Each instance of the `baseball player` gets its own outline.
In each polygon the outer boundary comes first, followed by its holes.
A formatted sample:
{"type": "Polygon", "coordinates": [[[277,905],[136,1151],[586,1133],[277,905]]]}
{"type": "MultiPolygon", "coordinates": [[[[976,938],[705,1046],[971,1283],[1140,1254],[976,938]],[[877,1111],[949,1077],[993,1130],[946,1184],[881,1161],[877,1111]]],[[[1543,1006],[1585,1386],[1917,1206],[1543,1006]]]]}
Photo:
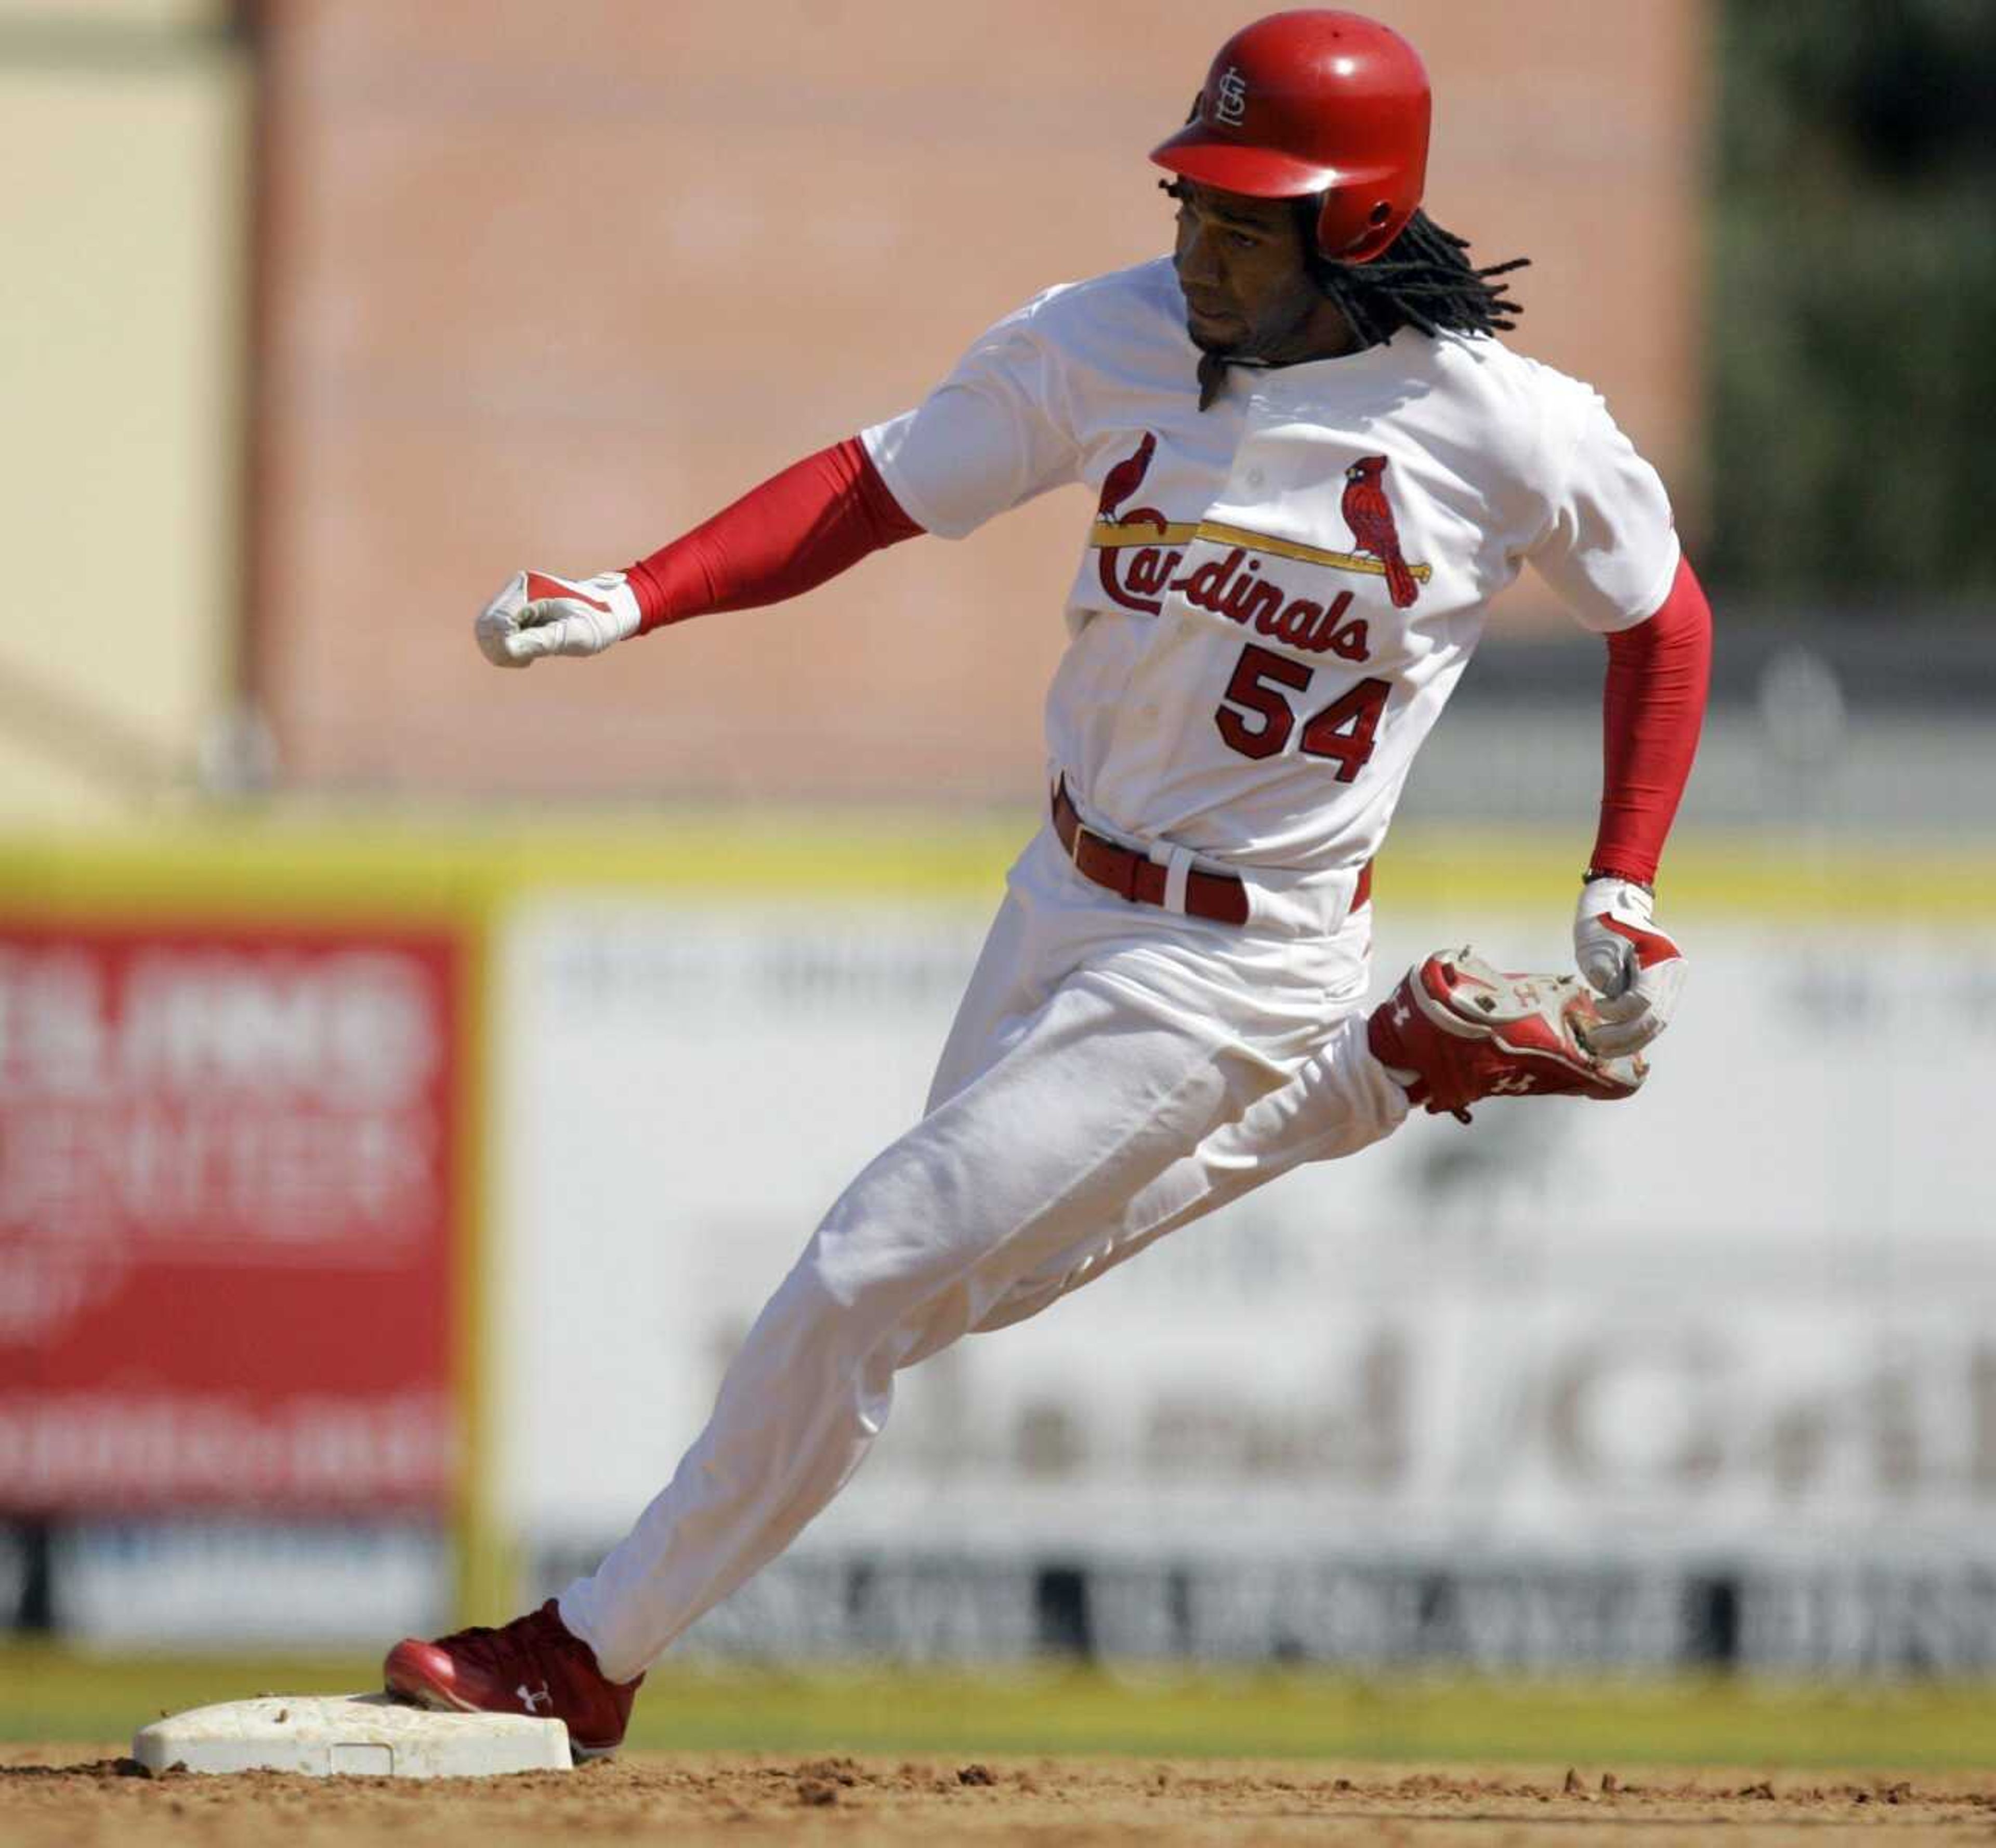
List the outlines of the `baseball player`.
{"type": "Polygon", "coordinates": [[[1187,124],[1153,152],[1178,214],[1173,256],[1043,294],[986,332],[922,405],[793,466],[685,537],[625,570],[579,580],[523,570],[477,618],[478,643],[498,666],[587,655],[690,618],[789,598],[918,533],[955,538],[1048,489],[1085,482],[1097,497],[1065,608],[1069,641],[1047,702],[1049,812],[1020,857],[941,1055],[924,1118],[870,1164],[833,1206],[753,1326],[676,1474],[596,1571],[512,1624],[397,1644],[384,1665],[391,1691],[437,1707],[559,1716],[579,1755],[616,1747],[645,1671],[693,1621],[783,1549],[849,1480],[889,1416],[897,1373],[962,1337],[1026,1318],[1182,1225],[1303,1161],[1348,1155],[1391,1133],[1416,1109],[1459,1113],[1492,1093],[1629,1096],[1680,993],[1685,961],[1654,917],[1651,881],[1696,748],[1709,656],[1709,613],[1676,539],[1664,490],[1588,387],[1512,353],[1496,336],[1516,311],[1489,270],[1421,212],[1431,105],[1422,62],[1398,34],[1354,13],[1313,9],[1260,19],[1220,48],[1187,124]],[[1528,560],[1608,646],[1604,798],[1574,927],[1579,978],[1506,975],[1464,950],[1429,956],[1369,1015],[1370,868],[1414,756],[1476,645],[1488,601],[1528,560]]]}

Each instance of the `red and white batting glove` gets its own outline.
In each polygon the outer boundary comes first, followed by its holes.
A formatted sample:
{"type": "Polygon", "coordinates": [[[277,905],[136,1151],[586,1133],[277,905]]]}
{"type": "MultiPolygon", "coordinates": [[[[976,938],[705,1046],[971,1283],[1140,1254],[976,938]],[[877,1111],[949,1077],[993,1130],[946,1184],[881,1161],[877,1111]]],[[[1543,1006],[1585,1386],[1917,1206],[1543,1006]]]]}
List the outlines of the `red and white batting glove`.
{"type": "Polygon", "coordinates": [[[1654,924],[1653,892],[1634,881],[1611,876],[1594,879],[1584,886],[1573,927],[1574,949],[1578,969],[1601,998],[1595,1007],[1601,1021],[1587,1033],[1588,1048],[1605,1058],[1633,1054],[1656,1038],[1670,1022],[1685,979],[1688,966],[1677,942],[1654,924]]]}
{"type": "Polygon", "coordinates": [[[638,602],[621,572],[607,573],[584,580],[570,580],[531,570],[518,572],[480,614],[474,628],[478,645],[490,662],[503,667],[525,667],[543,656],[594,656],[637,633],[641,621],[638,602]]]}

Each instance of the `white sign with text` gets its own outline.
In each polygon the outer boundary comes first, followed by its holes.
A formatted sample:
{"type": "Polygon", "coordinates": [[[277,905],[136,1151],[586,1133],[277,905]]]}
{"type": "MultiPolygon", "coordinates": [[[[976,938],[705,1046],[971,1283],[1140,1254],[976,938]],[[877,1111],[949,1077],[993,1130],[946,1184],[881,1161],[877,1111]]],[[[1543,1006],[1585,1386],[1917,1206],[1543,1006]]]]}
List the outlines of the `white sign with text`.
{"type": "MultiPolygon", "coordinates": [[[[1029,1324],[965,1342],[909,1375],[879,1450],[814,1537],[882,1548],[1276,1554],[1323,1547],[1785,1557],[1855,1547],[1903,1557],[1981,1546],[1996,1509],[1996,1177],[1981,1107],[1996,1086],[1996,1008],[1960,992],[1982,947],[1974,935],[1680,920],[1694,961],[1691,988],[1645,1093],[1627,1106],[1509,1100],[1479,1106],[1473,1127],[1423,1116],[1375,1151],[1303,1171],[1185,1231],[1029,1324]]],[[[984,922],[952,910],[549,896],[514,910],[498,941],[495,1196],[501,1234],[504,1505],[526,1533],[564,1542],[614,1538],[661,1485],[700,1426],[731,1347],[841,1186],[915,1114],[984,922]]],[[[1476,946],[1509,966],[1544,965],[1563,949],[1564,921],[1500,917],[1476,946]]],[[[1375,989],[1462,924],[1392,913],[1385,918],[1375,989]]]]}

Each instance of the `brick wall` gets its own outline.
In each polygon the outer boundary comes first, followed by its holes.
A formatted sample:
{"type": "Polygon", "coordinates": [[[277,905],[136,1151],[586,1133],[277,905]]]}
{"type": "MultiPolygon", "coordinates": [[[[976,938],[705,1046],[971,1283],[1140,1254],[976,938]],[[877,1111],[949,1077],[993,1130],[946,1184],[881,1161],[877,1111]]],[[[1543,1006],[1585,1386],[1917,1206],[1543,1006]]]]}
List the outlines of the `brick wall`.
{"type": "MultiPolygon", "coordinates": [[[[1012,515],[960,546],[921,541],[867,564],[800,607],[708,620],[593,662],[497,674],[473,650],[470,618],[516,564],[588,573],[646,551],[790,459],[915,401],[976,331],[1047,284],[1139,260],[1166,248],[1169,215],[1143,154],[1180,119],[1213,50],[1252,9],[1183,1],[958,0],[934,7],[865,1],[268,0],[255,661],[290,774],[308,789],[497,794],[1006,799],[1026,796],[1039,779],[1038,703],[1062,640],[1058,607],[1088,505],[1073,491],[1012,515]]],[[[1508,0],[1504,6],[1381,0],[1427,57],[1439,98],[1430,204],[1490,257],[1529,253],[1521,346],[1595,382],[1685,501],[1695,506],[1702,0],[1508,0]]]]}

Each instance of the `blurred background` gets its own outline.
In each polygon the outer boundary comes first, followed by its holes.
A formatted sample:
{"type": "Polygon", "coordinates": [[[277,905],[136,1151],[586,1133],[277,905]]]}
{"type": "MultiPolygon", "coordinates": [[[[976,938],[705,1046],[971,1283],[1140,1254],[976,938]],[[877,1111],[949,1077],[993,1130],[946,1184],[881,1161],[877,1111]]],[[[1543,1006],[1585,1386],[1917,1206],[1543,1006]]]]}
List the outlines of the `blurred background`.
{"type": "MultiPolygon", "coordinates": [[[[732,1345],[838,1186],[913,1116],[1010,855],[1038,823],[1039,715],[1087,497],[1053,495],[962,542],[900,547],[793,607],[699,621],[597,663],[495,675],[471,646],[470,617],[518,564],[586,574],[645,553],[786,463],[916,402],[979,329],[1044,287],[1159,254],[1169,222],[1144,153],[1179,120],[1213,50],[1254,9],[1206,0],[844,1],[0,0],[0,1724],[61,1727],[60,1674],[149,1650],[375,1649],[404,1632],[513,1615],[617,1539],[696,1433],[732,1345]]],[[[1488,260],[1528,254],[1517,346],[1595,384],[1667,482],[1721,625],[1712,712],[1662,890],[1696,974],[1639,1108],[1498,1105],[1258,1193],[1040,1320],[918,1369],[865,1477],[793,1552],[699,1626],[685,1661],[1460,1669],[1507,1677],[1723,1671],[1834,1683],[1996,1668],[1996,1175],[1984,1119],[1996,1076],[1996,523],[1988,519],[1993,9],[1977,0],[1374,0],[1423,51],[1437,92],[1429,208],[1488,260]]],[[[1600,652],[1527,574],[1422,760],[1378,875],[1379,972],[1465,935],[1515,966],[1559,963],[1598,793],[1600,652]]]]}

